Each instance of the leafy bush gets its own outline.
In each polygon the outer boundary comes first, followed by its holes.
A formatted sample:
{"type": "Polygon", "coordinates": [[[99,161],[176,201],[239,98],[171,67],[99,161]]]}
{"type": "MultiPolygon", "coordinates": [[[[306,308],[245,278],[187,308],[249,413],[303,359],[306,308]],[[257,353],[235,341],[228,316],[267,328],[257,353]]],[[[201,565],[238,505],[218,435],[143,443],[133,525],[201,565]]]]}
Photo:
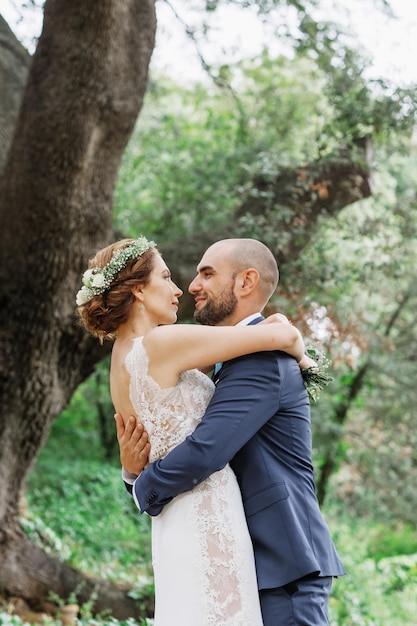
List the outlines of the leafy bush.
{"type": "MultiPolygon", "coordinates": [[[[367,556],[369,552],[369,539],[372,543],[376,527],[381,532],[381,526],[362,519],[353,519],[346,516],[343,522],[334,520],[330,524],[336,544],[340,552],[347,572],[345,576],[334,581],[330,603],[331,626],[395,626],[414,625],[417,608],[417,554],[405,557],[388,557],[376,563],[374,559],[367,556]]],[[[388,527],[385,532],[390,532],[388,527]]]]}
{"type": "Polygon", "coordinates": [[[68,406],[54,423],[51,430],[51,435],[48,441],[47,453],[59,456],[64,450],[66,461],[75,461],[85,456],[88,460],[105,461],[113,462],[116,468],[120,466],[117,442],[115,434],[114,411],[109,390],[109,357],[97,364],[93,373],[74,393],[68,406]]]}
{"type": "Polygon", "coordinates": [[[31,536],[47,550],[54,550],[73,566],[90,573],[116,581],[127,581],[142,585],[150,580],[150,522],[148,516],[139,514],[130,495],[125,490],[121,477],[121,470],[95,461],[79,460],[68,464],[57,458],[46,453],[41,455],[35,470],[29,479],[27,497],[29,512],[24,525],[31,536]]]}
{"type": "Polygon", "coordinates": [[[373,532],[369,542],[367,554],[375,559],[377,562],[386,557],[405,555],[411,555],[417,553],[417,530],[409,526],[387,530],[387,528],[382,526],[377,526],[373,532]]]}

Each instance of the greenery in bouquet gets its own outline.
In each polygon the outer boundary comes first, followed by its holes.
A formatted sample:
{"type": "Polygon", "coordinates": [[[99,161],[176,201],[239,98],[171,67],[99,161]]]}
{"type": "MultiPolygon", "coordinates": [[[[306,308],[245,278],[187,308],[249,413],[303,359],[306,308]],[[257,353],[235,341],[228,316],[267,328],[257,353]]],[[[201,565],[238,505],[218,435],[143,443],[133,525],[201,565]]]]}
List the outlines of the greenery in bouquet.
{"type": "Polygon", "coordinates": [[[317,363],[317,366],[307,368],[302,370],[302,374],[304,381],[310,400],[315,403],[318,399],[321,391],[324,388],[335,379],[327,372],[330,364],[329,359],[325,356],[323,352],[312,346],[307,346],[306,351],[307,355],[317,363]]]}

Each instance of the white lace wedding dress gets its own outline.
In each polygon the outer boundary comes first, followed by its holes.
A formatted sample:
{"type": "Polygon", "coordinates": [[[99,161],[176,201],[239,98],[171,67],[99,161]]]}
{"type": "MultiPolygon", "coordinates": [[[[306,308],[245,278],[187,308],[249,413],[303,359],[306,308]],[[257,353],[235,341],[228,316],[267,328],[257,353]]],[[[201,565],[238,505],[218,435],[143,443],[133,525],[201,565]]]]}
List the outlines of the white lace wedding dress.
{"type": "MultiPolygon", "coordinates": [[[[263,626],[259,604],[252,546],[248,532],[238,485],[233,471],[227,466],[190,491],[176,497],[165,507],[160,515],[152,518],[152,549],[155,584],[155,626],[263,626]]],[[[207,376],[196,370],[184,372],[177,386],[163,390],[148,374],[148,358],[141,339],[137,337],[126,359],[126,366],[131,378],[130,387],[131,400],[136,412],[145,426],[151,441],[151,461],[164,456],[194,430],[202,416],[214,390],[214,385],[207,376]]]]}

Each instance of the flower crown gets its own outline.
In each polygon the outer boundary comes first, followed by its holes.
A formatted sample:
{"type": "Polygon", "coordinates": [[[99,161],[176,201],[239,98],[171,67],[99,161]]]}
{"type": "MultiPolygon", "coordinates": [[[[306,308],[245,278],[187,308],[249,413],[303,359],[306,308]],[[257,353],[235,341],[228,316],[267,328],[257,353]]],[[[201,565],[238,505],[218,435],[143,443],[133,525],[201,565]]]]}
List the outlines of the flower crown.
{"type": "Polygon", "coordinates": [[[94,267],[85,271],[82,278],[83,285],[77,294],[76,299],[77,306],[81,306],[91,300],[94,296],[105,292],[110,286],[117,273],[126,266],[128,260],[138,258],[150,249],[156,246],[155,242],[147,240],[145,237],[141,236],[132,243],[124,248],[116,250],[113,254],[108,264],[103,267],[94,267]]]}

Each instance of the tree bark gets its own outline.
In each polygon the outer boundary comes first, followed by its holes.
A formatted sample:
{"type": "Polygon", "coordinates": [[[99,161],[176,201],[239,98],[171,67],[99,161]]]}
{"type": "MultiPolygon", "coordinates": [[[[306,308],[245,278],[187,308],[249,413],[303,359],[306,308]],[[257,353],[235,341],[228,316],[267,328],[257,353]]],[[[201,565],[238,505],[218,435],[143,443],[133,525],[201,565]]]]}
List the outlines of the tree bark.
{"type": "Polygon", "coordinates": [[[27,477],[48,434],[51,423],[68,402],[73,391],[99,358],[100,350],[76,324],[74,299],[86,261],[95,250],[110,240],[114,185],[122,152],[130,136],[146,90],[148,67],[154,44],[156,22],[154,0],[102,0],[98,2],[47,0],[45,7],[43,30],[31,64],[25,91],[0,185],[1,247],[0,304],[0,378],[1,382],[0,449],[0,587],[30,600],[52,591],[69,596],[70,570],[61,565],[60,572],[54,559],[28,544],[18,525],[18,505],[27,477]]]}
{"type": "Polygon", "coordinates": [[[365,138],[362,147],[341,147],[338,152],[328,156],[324,159],[309,163],[297,168],[283,168],[273,177],[268,178],[259,174],[253,181],[252,189],[238,210],[236,216],[241,219],[246,215],[256,216],[262,215],[263,219],[269,218],[274,224],[275,241],[270,242],[271,248],[275,254],[279,263],[284,263],[298,255],[313,237],[323,220],[338,214],[343,208],[357,201],[370,196],[372,192],[372,175],[371,168],[372,154],[370,138],[365,138]]]}
{"type": "Polygon", "coordinates": [[[0,173],[4,166],[11,141],[27,78],[28,71],[30,63],[30,55],[16,38],[6,22],[0,14],[0,48],[1,52],[0,57],[0,173]]]}
{"type": "MultiPolygon", "coordinates": [[[[332,422],[340,426],[344,426],[347,421],[349,411],[363,386],[371,364],[371,360],[366,360],[354,375],[346,391],[346,397],[337,405],[332,422]]],[[[322,507],[327,494],[327,490],[330,479],[337,463],[341,438],[333,436],[333,441],[329,442],[329,446],[324,460],[320,467],[320,473],[316,488],[318,501],[322,507]]]]}

